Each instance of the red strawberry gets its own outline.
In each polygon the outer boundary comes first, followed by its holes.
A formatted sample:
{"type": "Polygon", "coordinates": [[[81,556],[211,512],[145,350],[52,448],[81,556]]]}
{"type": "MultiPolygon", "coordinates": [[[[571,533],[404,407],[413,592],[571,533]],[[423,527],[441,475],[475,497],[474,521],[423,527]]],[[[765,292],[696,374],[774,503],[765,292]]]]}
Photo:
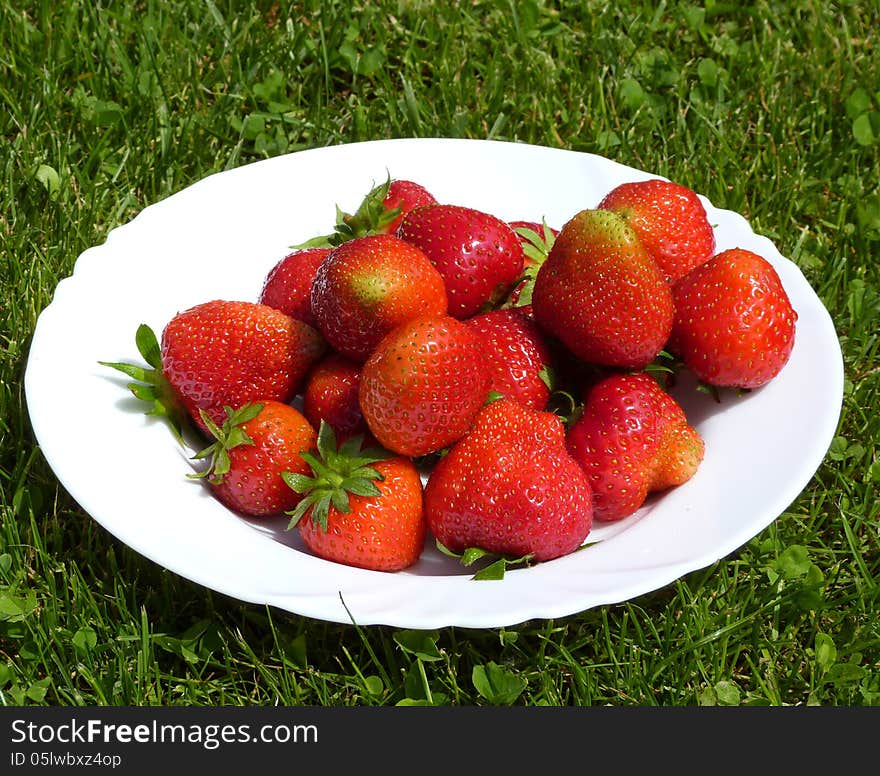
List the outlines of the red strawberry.
{"type": "Polygon", "coordinates": [[[361,374],[359,394],[361,408],[371,433],[386,448],[401,455],[416,457],[437,451],[452,443],[464,434],[488,396],[491,372],[479,338],[466,324],[449,316],[428,316],[412,320],[397,327],[387,335],[364,365],[361,374]]]}
{"type": "Polygon", "coordinates": [[[413,209],[422,205],[435,204],[437,200],[423,185],[409,180],[392,180],[382,203],[387,212],[399,211],[398,215],[391,221],[381,228],[386,233],[395,234],[401,222],[406,214],[413,209]]]}
{"type": "Polygon", "coordinates": [[[467,318],[500,301],[520,276],[524,263],[524,254],[518,236],[508,224],[493,215],[467,207],[445,204],[435,204],[415,208],[405,215],[397,233],[400,238],[420,248],[437,268],[444,279],[449,302],[448,306],[449,314],[460,319],[467,318]]]}
{"type": "Polygon", "coordinates": [[[124,372],[137,381],[129,386],[136,396],[151,404],[150,414],[166,416],[178,437],[189,419],[201,430],[208,430],[201,416],[202,409],[219,425],[226,419],[225,406],[237,408],[254,401],[276,400],[286,404],[296,395],[309,369],[326,352],[326,344],[320,333],[310,326],[266,305],[242,301],[211,300],[174,315],[164,328],[160,346],[152,330],[144,324],[137,329],[136,343],[149,368],[123,363],[103,363],[124,372]]]}
{"type": "Polygon", "coordinates": [[[582,413],[569,430],[567,436],[568,449],[588,475],[593,494],[594,515],[597,520],[614,521],[631,515],[643,504],[650,492],[662,490],[685,482],[694,474],[703,458],[704,444],[697,431],[689,425],[682,407],[649,374],[643,373],[617,374],[602,379],[587,392],[582,413]]]}
{"type": "Polygon", "coordinates": [[[319,267],[323,260],[330,251],[328,246],[293,251],[280,260],[270,271],[265,279],[258,301],[281,311],[314,327],[318,326],[311,310],[310,296],[312,283],[319,267]]]}
{"type": "Polygon", "coordinates": [[[353,239],[370,235],[395,233],[403,216],[410,210],[418,206],[436,202],[434,196],[422,185],[410,180],[393,180],[389,177],[385,182],[372,188],[365,196],[354,213],[347,213],[336,206],[336,222],[333,233],[313,238],[295,247],[302,248],[320,246],[336,246],[353,239]]]}
{"type": "Polygon", "coordinates": [[[202,419],[215,441],[196,455],[196,459],[209,458],[209,466],[195,477],[205,477],[216,497],[230,508],[244,515],[260,517],[278,515],[295,508],[301,497],[289,488],[282,477],[285,472],[305,472],[309,469],[300,453],[312,450],[316,446],[317,433],[302,414],[290,405],[275,401],[266,401],[247,405],[235,410],[226,406],[226,420],[219,426],[206,412],[202,419]]]}
{"type": "Polygon", "coordinates": [[[775,269],[766,259],[748,250],[736,248],[721,252],[683,278],[674,286],[675,320],[668,347],[706,384],[722,387],[757,388],[774,378],[788,361],[794,345],[797,315],[775,269]]]}
{"type": "Polygon", "coordinates": [[[303,392],[303,411],[306,417],[313,426],[318,428],[323,420],[332,427],[338,440],[343,440],[356,435],[366,435],[368,430],[360,408],[358,394],[360,375],[360,366],[340,354],[331,352],[316,365],[307,378],[303,392]]]}
{"type": "Polygon", "coordinates": [[[564,426],[560,418],[550,413],[531,410],[513,401],[500,399],[485,406],[478,415],[471,430],[440,460],[430,475],[425,490],[425,507],[429,528],[438,542],[454,554],[475,548],[499,555],[517,558],[530,555],[537,562],[565,555],[581,546],[592,527],[591,491],[585,473],[566,451],[564,426]]]}
{"type": "Polygon", "coordinates": [[[564,225],[536,276],[532,297],[534,317],[540,326],[563,342],[573,354],[588,362],[601,365],[637,369],[647,366],[662,350],[671,331],[673,312],[671,291],[656,263],[650,257],[634,232],[619,215],[607,210],[583,210],[564,225]]]}
{"type": "Polygon", "coordinates": [[[390,456],[384,451],[362,450],[359,438],[352,438],[337,448],[335,438],[328,424],[322,424],[318,436],[318,456],[304,452],[303,457],[312,469],[311,476],[294,473],[283,475],[290,489],[303,498],[291,513],[290,527],[298,526],[300,535],[308,548],[318,556],[331,561],[372,570],[393,572],[407,568],[417,561],[423,549],[427,529],[424,513],[422,481],[418,470],[409,458],[390,456]]]}
{"type": "Polygon", "coordinates": [[[709,259],[715,253],[715,236],[704,206],[696,193],[683,185],[659,179],[625,183],[616,187],[605,196],[598,207],[616,212],[623,217],[636,233],[648,252],[661,268],[668,282],[673,283],[691,270],[709,259]]]}
{"type": "Polygon", "coordinates": [[[445,314],[447,309],[446,292],[442,277],[420,249],[392,235],[369,235],[346,242],[331,251],[318,270],[311,290],[311,306],[320,330],[333,348],[355,362],[362,363],[386,334],[397,325],[418,316],[445,314]]]}
{"type": "Polygon", "coordinates": [[[518,308],[494,310],[474,316],[464,322],[481,338],[484,357],[488,360],[492,373],[491,389],[504,396],[536,410],[544,409],[549,398],[551,352],[538,325],[518,308]]]}

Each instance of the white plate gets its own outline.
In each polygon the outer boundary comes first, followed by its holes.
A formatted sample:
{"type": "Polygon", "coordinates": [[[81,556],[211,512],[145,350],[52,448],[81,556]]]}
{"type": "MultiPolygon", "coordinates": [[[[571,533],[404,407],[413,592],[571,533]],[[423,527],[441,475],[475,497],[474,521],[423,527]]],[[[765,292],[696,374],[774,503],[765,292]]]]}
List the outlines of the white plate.
{"type": "Polygon", "coordinates": [[[396,574],[366,571],[324,561],[310,555],[282,520],[264,524],[235,517],[185,474],[190,470],[187,454],[162,423],[146,416],[125,388],[126,379],[97,361],[138,361],[133,334],[141,322],[158,333],[176,312],[212,298],[256,300],[266,274],[291,245],[332,229],[336,205],[351,211],[370,187],[390,176],[421,181],[438,199],[487,210],[506,220],[546,220],[556,228],[620,182],[657,177],[593,155],[516,143],[446,139],[405,139],[367,142],[298,152],[213,175],[150,207],[78,258],[73,275],[63,280],[37,322],[25,378],[26,397],[35,434],[49,465],[78,504],[118,539],[172,572],[232,597],[327,621],[415,628],[504,626],[535,618],[558,618],[656,590],[731,553],[775,520],[811,480],[834,436],[842,402],[843,364],[831,318],[797,267],[737,214],[705,204],[716,232],[718,250],[738,246],[760,253],[775,266],[798,314],[796,343],[789,363],[773,382],[741,398],[725,392],[721,405],[689,389],[678,393],[707,446],[705,460],[693,480],[652,500],[635,515],[617,524],[595,527],[588,540],[597,543],[571,555],[529,568],[510,570],[501,581],[473,581],[473,570],[439,553],[431,541],[417,566],[396,574]]]}

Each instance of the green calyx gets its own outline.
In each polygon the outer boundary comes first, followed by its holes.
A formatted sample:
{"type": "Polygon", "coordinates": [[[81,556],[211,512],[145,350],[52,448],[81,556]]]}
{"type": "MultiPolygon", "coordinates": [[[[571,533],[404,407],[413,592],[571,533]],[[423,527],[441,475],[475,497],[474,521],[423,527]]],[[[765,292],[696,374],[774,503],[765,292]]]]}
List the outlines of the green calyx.
{"type": "Polygon", "coordinates": [[[116,369],[134,380],[127,386],[134,396],[149,405],[146,414],[165,418],[179,444],[185,445],[184,434],[195,432],[192,421],[173,388],[164,375],[162,368],[161,351],[156,335],[148,325],[142,323],[136,331],[135,340],[138,351],[148,366],[119,362],[98,361],[100,365],[116,369]]]}
{"type": "Polygon", "coordinates": [[[200,410],[200,416],[215,441],[195,454],[193,460],[209,459],[208,466],[200,472],[188,475],[192,478],[206,478],[213,485],[221,484],[225,476],[229,473],[231,466],[229,451],[243,445],[254,445],[253,440],[242,427],[247,422],[257,417],[265,406],[263,403],[250,403],[236,409],[224,405],[226,418],[220,427],[204,410],[200,410]]]}
{"type": "Polygon", "coordinates": [[[286,513],[291,517],[288,527],[289,531],[311,510],[311,520],[323,530],[327,531],[329,511],[331,505],[340,512],[349,513],[351,509],[349,495],[372,497],[381,496],[381,492],[374,482],[384,479],[382,474],[371,466],[376,462],[390,458],[393,454],[378,448],[362,448],[363,436],[352,437],[338,446],[333,428],[322,419],[317,436],[317,455],[310,452],[300,452],[301,456],[312,470],[312,476],[284,471],[281,476],[288,486],[303,497],[294,510],[286,513]]]}
{"type": "Polygon", "coordinates": [[[391,180],[390,175],[383,184],[372,187],[353,214],[341,210],[337,204],[336,209],[336,221],[333,233],[312,238],[303,243],[290,247],[297,249],[316,247],[335,247],[356,238],[385,232],[389,226],[402,212],[400,207],[388,208],[383,203],[389,191],[391,180]]]}
{"type": "Polygon", "coordinates": [[[506,570],[511,567],[520,567],[532,565],[533,559],[532,553],[516,558],[493,553],[478,547],[467,548],[461,553],[456,553],[445,546],[439,540],[435,540],[436,547],[443,554],[458,559],[463,566],[470,566],[480,561],[489,560],[488,564],[479,569],[472,578],[475,581],[496,581],[504,578],[506,570]]]}
{"type": "Polygon", "coordinates": [[[514,287],[519,289],[516,300],[505,306],[522,307],[531,304],[533,290],[537,273],[547,258],[556,238],[551,228],[547,225],[546,221],[542,221],[542,234],[528,227],[518,227],[514,229],[517,235],[524,238],[522,242],[523,252],[530,261],[525,268],[522,275],[514,287]]]}

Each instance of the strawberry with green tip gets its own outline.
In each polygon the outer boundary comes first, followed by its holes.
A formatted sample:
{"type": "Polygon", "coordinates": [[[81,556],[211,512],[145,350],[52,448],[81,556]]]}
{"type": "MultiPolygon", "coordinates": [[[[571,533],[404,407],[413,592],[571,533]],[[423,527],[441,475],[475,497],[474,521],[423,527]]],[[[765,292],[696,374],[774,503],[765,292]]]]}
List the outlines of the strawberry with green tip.
{"type": "Polygon", "coordinates": [[[207,459],[208,466],[192,477],[205,479],[216,497],[227,506],[240,514],[257,517],[280,515],[295,508],[301,497],[288,487],[282,475],[292,472],[306,473],[308,467],[301,455],[315,448],[318,434],[304,416],[292,406],[284,403],[270,400],[246,405],[234,410],[230,406],[224,407],[226,418],[219,426],[208,413],[203,412],[203,421],[214,441],[194,456],[195,460],[207,459]]]}
{"type": "Polygon", "coordinates": [[[545,331],[559,339],[573,354],[588,363],[630,369],[641,369],[653,361],[666,344],[672,327],[673,309],[671,290],[656,262],[650,257],[633,229],[618,215],[609,210],[582,210],[562,227],[546,260],[537,272],[532,297],[532,309],[536,321],[545,331]]]}
{"type": "Polygon", "coordinates": [[[641,372],[610,375],[600,380],[586,393],[582,413],[567,431],[567,445],[570,453],[587,474],[592,489],[594,517],[599,521],[616,521],[634,514],[644,503],[648,494],[682,484],[694,475],[703,459],[705,445],[697,430],[690,425],[680,404],[649,374],[641,372]]]}
{"type": "Polygon", "coordinates": [[[491,372],[480,338],[466,323],[447,315],[419,317],[398,326],[386,336],[363,366],[360,377],[359,400],[364,417],[373,436],[386,448],[401,455],[417,457],[438,451],[460,438],[467,430],[490,394],[491,372]]]}
{"type": "Polygon", "coordinates": [[[419,316],[445,314],[447,310],[447,298],[443,278],[420,249],[392,235],[371,235],[350,240],[332,250],[318,269],[311,291],[311,307],[320,330],[332,348],[357,363],[363,363],[386,334],[398,325],[419,316]]]}
{"type": "Polygon", "coordinates": [[[789,360],[795,343],[797,314],[775,268],[762,256],[741,247],[722,251],[680,280],[674,287],[675,318],[668,346],[702,382],[710,386],[749,389],[758,388],[776,377],[789,360]]]}
{"type": "Polygon", "coordinates": [[[424,514],[423,487],[419,471],[411,460],[380,449],[362,449],[360,437],[352,437],[338,446],[329,424],[322,423],[318,432],[316,453],[303,453],[302,457],[311,469],[308,473],[287,472],[283,478],[290,490],[302,499],[290,513],[289,529],[296,527],[307,548],[322,559],[365,569],[389,572],[400,571],[416,563],[424,547],[427,526],[424,514]]]}
{"type": "Polygon", "coordinates": [[[698,195],[688,187],[661,178],[619,184],[603,198],[598,207],[618,213],[633,229],[648,252],[660,267],[667,281],[673,283],[710,258],[715,253],[715,235],[704,206],[698,195]]]}
{"type": "Polygon", "coordinates": [[[537,563],[570,554],[583,544],[592,527],[592,503],[590,486],[585,472],[569,454],[565,445],[565,430],[561,419],[551,413],[532,410],[512,400],[498,399],[482,408],[469,432],[442,457],[430,474],[425,489],[425,507],[429,529],[444,549],[454,554],[477,548],[493,554],[511,558],[529,557],[537,563]]]}

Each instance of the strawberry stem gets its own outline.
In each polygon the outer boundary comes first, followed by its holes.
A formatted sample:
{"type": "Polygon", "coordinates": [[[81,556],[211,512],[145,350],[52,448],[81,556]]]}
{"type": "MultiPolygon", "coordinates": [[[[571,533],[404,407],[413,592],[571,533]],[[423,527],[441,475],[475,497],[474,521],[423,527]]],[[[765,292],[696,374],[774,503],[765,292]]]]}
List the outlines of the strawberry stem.
{"type": "Polygon", "coordinates": [[[262,403],[244,404],[236,410],[228,406],[224,406],[226,417],[221,427],[203,410],[199,410],[202,419],[215,441],[194,455],[193,460],[209,459],[208,467],[202,471],[187,475],[192,478],[207,478],[209,482],[216,485],[221,483],[230,470],[231,463],[228,451],[242,445],[254,445],[253,440],[242,427],[243,424],[257,417],[264,407],[262,403]]]}
{"type": "Polygon", "coordinates": [[[134,396],[149,405],[146,414],[164,418],[180,445],[187,445],[184,438],[186,434],[194,435],[195,428],[188,413],[173,388],[164,375],[162,366],[160,345],[154,331],[146,324],[140,324],[136,331],[135,338],[136,348],[148,366],[122,362],[112,362],[98,361],[100,365],[116,369],[134,380],[127,386],[134,396]]]}
{"type": "Polygon", "coordinates": [[[343,514],[351,511],[349,495],[372,497],[381,496],[381,492],[374,482],[383,480],[383,475],[370,465],[389,458],[393,454],[378,448],[362,448],[363,436],[351,437],[338,446],[335,434],[331,426],[322,419],[317,436],[317,455],[310,452],[300,452],[301,456],[312,470],[312,476],[283,471],[282,478],[291,489],[303,497],[294,509],[286,513],[291,517],[287,530],[291,529],[309,512],[310,519],[323,530],[327,530],[330,505],[343,514]]]}

